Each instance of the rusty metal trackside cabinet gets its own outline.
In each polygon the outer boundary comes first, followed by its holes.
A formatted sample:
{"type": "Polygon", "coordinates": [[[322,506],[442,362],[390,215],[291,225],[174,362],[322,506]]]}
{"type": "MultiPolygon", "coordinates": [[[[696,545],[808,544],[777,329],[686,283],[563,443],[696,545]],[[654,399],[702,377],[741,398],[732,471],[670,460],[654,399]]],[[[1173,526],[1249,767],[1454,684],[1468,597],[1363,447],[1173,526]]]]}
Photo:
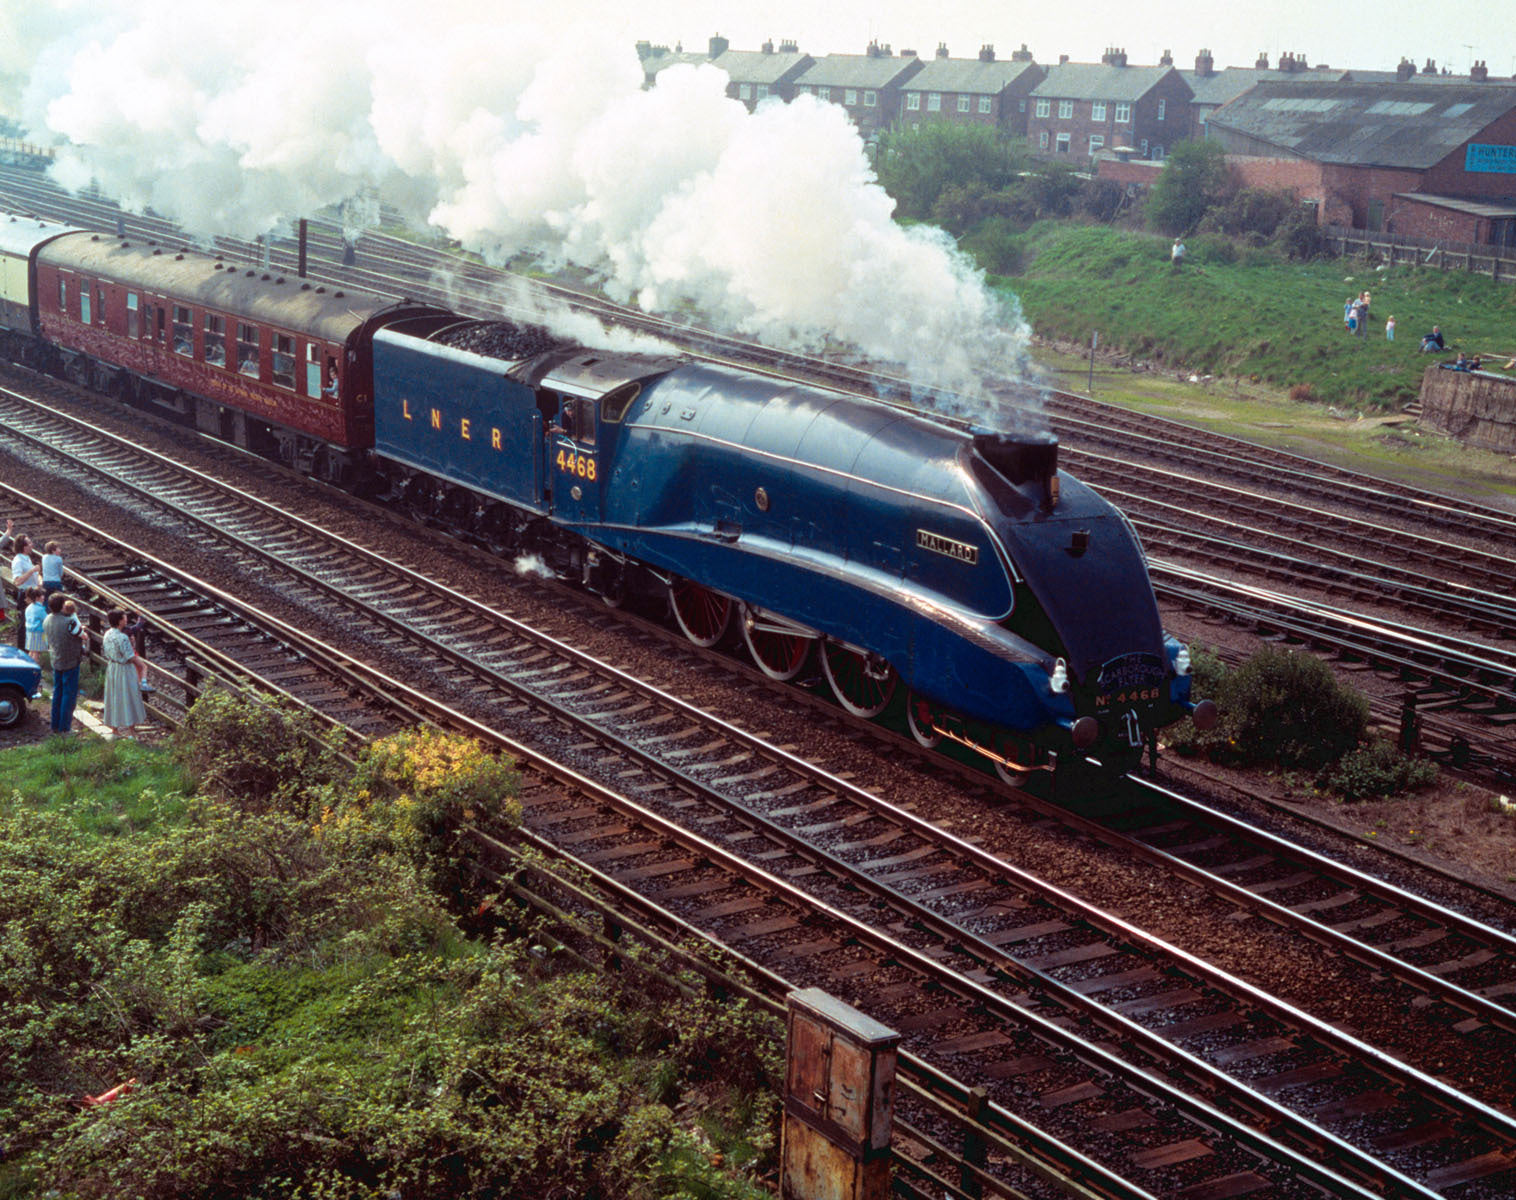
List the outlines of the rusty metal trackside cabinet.
{"type": "Polygon", "coordinates": [[[781,1151],[781,1200],[882,1200],[890,1194],[889,1157],[895,1072],[899,1034],[818,988],[793,991],[788,997],[788,1055],[781,1151]]]}

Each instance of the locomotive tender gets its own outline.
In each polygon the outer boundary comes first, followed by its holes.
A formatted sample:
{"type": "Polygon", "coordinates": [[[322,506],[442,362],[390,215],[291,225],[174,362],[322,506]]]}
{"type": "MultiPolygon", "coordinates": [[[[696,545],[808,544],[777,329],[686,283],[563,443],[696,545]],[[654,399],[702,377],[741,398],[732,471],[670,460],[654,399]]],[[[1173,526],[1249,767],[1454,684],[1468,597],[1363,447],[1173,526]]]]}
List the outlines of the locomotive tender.
{"type": "Polygon", "coordinates": [[[714,646],[736,626],[756,665],[775,680],[797,679],[813,660],[841,705],[859,717],[876,717],[902,695],[910,731],[926,746],[950,739],[979,751],[1006,777],[1042,764],[1050,751],[1094,755],[1106,764],[1129,765],[1166,725],[1189,712],[1207,723],[1215,706],[1191,703],[1187,651],[1163,632],[1139,543],[1122,513],[1057,468],[1057,441],[1048,434],[1013,438],[907,408],[680,358],[595,352],[504,323],[471,321],[426,304],[321,287],[197,255],[56,226],[14,221],[0,228],[0,313],[11,352],[324,478],[383,498],[509,555],[532,555],[616,605],[635,593],[666,593],[675,622],[694,643],[714,646]],[[13,281],[19,271],[28,280],[24,327],[13,281]]]}

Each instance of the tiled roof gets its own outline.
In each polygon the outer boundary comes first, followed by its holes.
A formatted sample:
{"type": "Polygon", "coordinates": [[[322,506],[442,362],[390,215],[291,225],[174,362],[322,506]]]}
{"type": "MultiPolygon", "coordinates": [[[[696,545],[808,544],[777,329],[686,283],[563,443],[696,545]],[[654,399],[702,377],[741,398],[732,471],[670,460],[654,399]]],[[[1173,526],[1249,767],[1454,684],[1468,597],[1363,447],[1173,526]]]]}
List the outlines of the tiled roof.
{"type": "Polygon", "coordinates": [[[910,79],[906,86],[911,90],[990,95],[997,95],[1028,70],[1036,69],[1034,63],[1023,61],[981,61],[977,59],[934,58],[926,61],[922,70],[910,79]]]}
{"type": "Polygon", "coordinates": [[[1128,102],[1136,100],[1145,95],[1167,75],[1179,73],[1169,66],[1134,66],[1120,67],[1104,64],[1063,63],[1047,67],[1047,77],[1030,93],[1039,98],[1128,102]]]}
{"type": "Polygon", "coordinates": [[[921,59],[913,57],[832,54],[820,58],[798,78],[797,83],[809,86],[880,88],[901,80],[902,75],[912,75],[922,67],[921,59]]]}
{"type": "Polygon", "coordinates": [[[727,50],[712,61],[718,67],[726,71],[732,80],[740,83],[776,84],[789,71],[798,65],[810,61],[810,56],[796,52],[767,53],[755,51],[727,50]]]}

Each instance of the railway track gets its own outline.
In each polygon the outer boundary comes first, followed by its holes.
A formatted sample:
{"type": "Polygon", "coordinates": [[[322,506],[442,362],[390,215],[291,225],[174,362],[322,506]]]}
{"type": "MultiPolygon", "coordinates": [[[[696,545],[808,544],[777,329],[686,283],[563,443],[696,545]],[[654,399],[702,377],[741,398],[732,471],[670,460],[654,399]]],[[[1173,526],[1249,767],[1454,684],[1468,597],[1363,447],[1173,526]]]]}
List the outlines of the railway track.
{"type": "MultiPolygon", "coordinates": [[[[1223,1071],[1163,1037],[1137,1034],[1143,1020],[1123,1015],[1115,1033],[1100,1023],[1110,1021],[1111,1004],[1091,1004],[1088,993],[1117,992],[1116,999],[1174,1032],[1194,1020],[1190,1033],[1211,1044],[1223,1029],[1278,1029],[1263,1039],[1275,1052],[1304,1050],[1305,1061],[1275,1074],[1302,1071],[1290,1079],[1309,1080],[1319,1096],[1326,1079],[1342,1080],[1343,1121],[1363,1137],[1369,1111],[1348,1097],[1374,1095],[1373,1109],[1384,1095],[1399,1094],[1401,1105],[1424,1106],[1432,1095],[1458,1107],[1457,1094],[1426,1076],[1383,1074],[1385,1064],[1347,1044],[1331,1031],[1301,1014],[1304,1025],[1282,1025],[1279,1011],[1227,1010],[1221,998],[1239,990],[1208,978],[1198,985],[1171,986],[1176,968],[1172,960],[1144,960],[1125,939],[1136,935],[1111,933],[1103,916],[1083,915],[1076,926],[1060,908],[1029,913],[1034,901],[1022,892],[990,893],[978,898],[990,915],[977,927],[944,916],[910,896],[907,907],[875,880],[863,901],[857,897],[868,874],[846,859],[849,853],[888,875],[904,872],[914,886],[947,888],[941,900],[959,900],[983,888],[962,886],[966,847],[949,842],[907,844],[901,839],[929,837],[926,829],[875,828],[879,813],[827,814],[839,802],[835,786],[818,793],[816,779],[807,777],[802,764],[760,757],[759,738],[717,738],[712,724],[684,706],[661,707],[634,681],[617,678],[523,630],[511,627],[458,597],[423,596],[406,591],[415,581],[367,553],[356,554],[357,562],[340,568],[325,561],[313,543],[289,541],[288,526],[301,524],[256,504],[249,513],[228,513],[226,495],[192,500],[211,513],[208,530],[236,529],[238,554],[250,553],[245,543],[264,541],[262,564],[320,563],[320,570],[296,572],[300,589],[320,588],[363,616],[380,596],[377,607],[392,609],[377,621],[371,635],[384,637],[406,627],[433,656],[445,654],[452,665],[471,667],[469,690],[505,693],[505,703],[489,708],[485,723],[532,729],[535,744],[555,746],[565,757],[638,783],[644,804],[650,794],[668,800],[681,825],[689,824],[689,809],[703,789],[722,794],[726,810],[716,809],[698,820],[724,831],[713,842],[727,848],[761,835],[768,843],[747,857],[765,864],[795,859],[786,876],[803,879],[822,874],[818,864],[828,860],[830,893],[853,902],[856,921],[872,928],[886,908],[896,914],[885,924],[897,925],[913,939],[935,926],[935,950],[912,944],[913,953],[954,961],[952,976],[1006,975],[1012,998],[1030,990],[1053,997],[1048,1010],[1066,1017],[1071,1005],[1110,1041],[1140,1040],[1144,1053],[1175,1056],[1186,1072],[1196,1072],[1196,1086],[1208,1094],[1232,1087],[1223,1071]],[[1113,974],[1126,977],[1106,988],[1090,985],[1084,991],[1059,979],[1050,969],[1128,961],[1132,964],[1113,974]],[[747,810],[757,798],[789,810],[805,833],[777,843],[771,814],[761,818],[747,810]],[[628,754],[634,737],[662,750],[628,754]],[[1328,1051],[1349,1055],[1345,1067],[1316,1056],[1328,1051]],[[1072,954],[1066,963],[1036,962],[1065,953],[1072,954]],[[974,950],[974,965],[962,965],[965,946],[974,950]],[[268,526],[277,516],[286,527],[283,531],[268,526]],[[740,813],[732,807],[733,793],[741,798],[740,813]],[[1187,1006],[1199,1004],[1199,1015],[1187,1015],[1187,1006]]],[[[688,874],[706,860],[708,849],[691,861],[689,843],[671,858],[659,856],[673,835],[669,827],[657,824],[653,832],[607,831],[627,821],[588,814],[554,821],[545,807],[540,825],[562,827],[569,840],[604,868],[613,863],[654,886],[688,874]]],[[[188,518],[186,488],[197,493],[209,486],[204,479],[181,481],[163,475],[176,467],[125,447],[109,450],[109,456],[131,453],[148,461],[136,483],[113,485],[134,487],[133,506],[151,497],[171,503],[180,523],[188,518]]],[[[1264,1107],[1270,1121],[1292,1130],[1291,1137],[1322,1138],[1350,1163],[1353,1175],[1383,1170],[1372,1152],[1271,1099],[1264,1107]]],[[[1471,1179],[1505,1170],[1494,1158],[1432,1149],[1433,1138],[1408,1152],[1429,1180],[1471,1179]]],[[[966,1030],[961,1022],[989,1000],[971,987],[964,995],[969,1006],[945,1013],[941,1004],[924,1010],[938,1013],[937,1019],[921,1023],[918,1032],[929,1047],[933,1038],[960,1046],[978,1045],[976,1039],[993,1031],[1006,1038],[1003,1028],[966,1030]]],[[[1461,1114],[1449,1111],[1445,1127],[1460,1134],[1452,1141],[1463,1148],[1488,1121],[1499,1131],[1503,1119],[1475,1103],[1461,1114]]],[[[739,922],[750,941],[812,928],[814,917],[786,915],[779,925],[761,930],[758,917],[739,922]]],[[[899,1002],[920,1017],[931,993],[950,985],[932,976],[918,995],[901,991],[899,1002]]],[[[836,938],[806,938],[820,947],[802,958],[828,963],[834,956],[819,944],[836,938]]],[[[875,989],[905,984],[904,978],[887,985],[874,978],[860,999],[876,1005],[875,989]]],[[[706,913],[716,932],[736,936],[720,914],[706,913]]],[[[90,453],[79,443],[71,443],[69,452],[76,463],[89,460],[90,453]]],[[[815,976],[836,990],[846,984],[848,975],[835,978],[824,973],[815,976]]],[[[1253,1111],[1254,1100],[1234,1099],[1240,1111],[1253,1111]]],[[[1001,1044],[992,1039],[971,1053],[982,1060],[985,1047],[1001,1044]]],[[[762,909],[743,908],[724,915],[730,919],[762,909]]],[[[1257,1067],[1263,1052],[1239,1058],[1257,1067]]],[[[301,528],[300,538],[313,538],[322,531],[301,528]]],[[[1006,874],[999,864],[988,864],[987,874],[1006,874]]],[[[8,422],[14,431],[23,421],[14,413],[8,422]]],[[[1013,1074],[1021,1082],[1005,1087],[1013,1093],[1027,1082],[1013,1074]]],[[[850,926],[841,947],[858,935],[850,926]]],[[[1097,1098],[1086,1088],[1079,1103],[1097,1098]]],[[[1001,1027],[1011,1010],[1001,1007],[1001,1027]]],[[[1280,1084],[1287,1092],[1304,1083],[1280,1084]]]]}

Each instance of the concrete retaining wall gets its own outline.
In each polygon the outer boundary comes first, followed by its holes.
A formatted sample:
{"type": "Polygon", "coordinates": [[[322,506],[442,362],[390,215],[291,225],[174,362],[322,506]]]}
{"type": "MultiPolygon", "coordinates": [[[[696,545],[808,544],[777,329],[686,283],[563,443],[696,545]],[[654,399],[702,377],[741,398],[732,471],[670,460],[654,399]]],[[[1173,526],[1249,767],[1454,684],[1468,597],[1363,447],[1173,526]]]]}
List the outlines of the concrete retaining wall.
{"type": "Polygon", "coordinates": [[[1433,430],[1456,438],[1471,446],[1508,454],[1516,454],[1516,377],[1486,372],[1459,372],[1433,367],[1424,372],[1420,394],[1420,423],[1433,430]]]}

